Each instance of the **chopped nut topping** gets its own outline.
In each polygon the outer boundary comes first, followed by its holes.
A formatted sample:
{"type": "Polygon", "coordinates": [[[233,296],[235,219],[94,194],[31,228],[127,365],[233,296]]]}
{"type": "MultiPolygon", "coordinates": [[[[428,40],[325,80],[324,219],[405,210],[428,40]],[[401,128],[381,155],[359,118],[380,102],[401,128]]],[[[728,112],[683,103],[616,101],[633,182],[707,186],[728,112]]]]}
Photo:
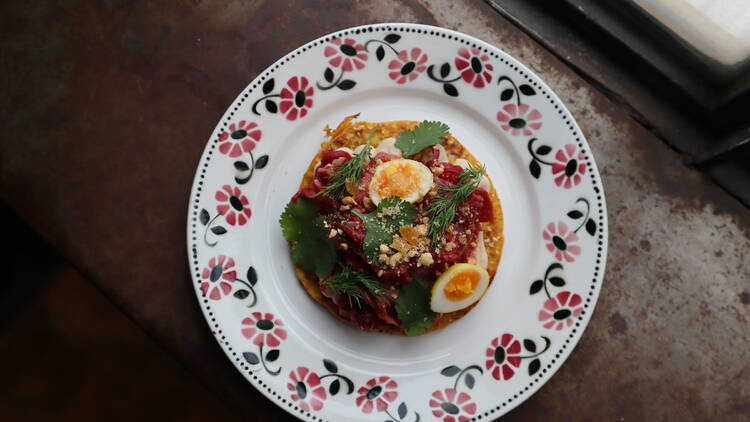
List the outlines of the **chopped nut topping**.
{"type": "Polygon", "coordinates": [[[380,254],[379,257],[379,261],[382,263],[389,263],[389,259],[388,255],[384,254],[380,254]]]}
{"type": "Polygon", "coordinates": [[[420,255],[420,256],[417,263],[417,266],[428,266],[433,264],[434,262],[432,255],[429,253],[424,253],[420,255]]]}
{"type": "Polygon", "coordinates": [[[348,245],[347,243],[343,243],[340,245],[343,250],[348,250],[348,245]]]}
{"type": "Polygon", "coordinates": [[[389,263],[391,267],[394,267],[400,263],[401,263],[403,256],[400,252],[398,252],[396,253],[390,257],[390,261],[389,263]]]}
{"type": "Polygon", "coordinates": [[[350,210],[351,207],[348,205],[342,205],[340,208],[341,211],[345,211],[350,210]]]}
{"type": "Polygon", "coordinates": [[[334,229],[332,228],[328,235],[329,238],[331,238],[335,237],[337,233],[336,229],[334,229]]]}
{"type": "Polygon", "coordinates": [[[384,244],[380,244],[382,245],[379,245],[379,251],[382,253],[386,253],[390,252],[390,247],[384,244]]]}
{"type": "Polygon", "coordinates": [[[342,199],[343,204],[350,205],[356,204],[356,200],[352,197],[351,196],[347,196],[342,199]]]}

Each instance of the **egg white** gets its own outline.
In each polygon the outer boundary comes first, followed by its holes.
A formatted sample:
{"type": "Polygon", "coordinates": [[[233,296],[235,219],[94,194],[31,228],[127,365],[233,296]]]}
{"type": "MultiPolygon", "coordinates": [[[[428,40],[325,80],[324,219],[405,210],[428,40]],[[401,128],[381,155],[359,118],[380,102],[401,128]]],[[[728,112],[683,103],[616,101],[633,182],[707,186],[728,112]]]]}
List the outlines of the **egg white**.
{"type": "Polygon", "coordinates": [[[485,293],[489,285],[490,278],[488,272],[480,266],[463,263],[451,266],[446,272],[441,275],[435,283],[432,290],[431,304],[431,308],[434,312],[441,313],[447,313],[457,311],[466,308],[479,300],[485,293]],[[476,271],[480,276],[477,286],[470,296],[460,301],[451,301],[445,296],[444,289],[447,283],[452,279],[455,274],[467,270],[476,271]]]}

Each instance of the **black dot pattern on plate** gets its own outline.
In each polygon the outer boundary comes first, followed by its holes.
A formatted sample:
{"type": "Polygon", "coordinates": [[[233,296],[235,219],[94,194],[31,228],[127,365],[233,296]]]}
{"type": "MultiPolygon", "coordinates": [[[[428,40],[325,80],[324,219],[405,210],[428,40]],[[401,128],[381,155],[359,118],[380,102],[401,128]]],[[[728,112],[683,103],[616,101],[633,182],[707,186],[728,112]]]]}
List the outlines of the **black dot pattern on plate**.
{"type": "MultiPolygon", "coordinates": [[[[589,172],[596,197],[596,202],[600,227],[597,245],[597,257],[590,289],[584,304],[584,309],[576,321],[575,326],[562,344],[552,360],[522,389],[496,407],[475,416],[470,420],[475,421],[484,420],[504,408],[524,400],[545,382],[548,372],[553,373],[561,364],[560,358],[565,358],[576,344],[578,329],[590,315],[589,309],[592,298],[597,291],[596,286],[603,274],[600,274],[605,230],[604,223],[604,205],[602,200],[600,179],[594,169],[590,151],[584,143],[582,134],[567,110],[559,105],[550,94],[551,90],[531,75],[530,71],[514,59],[504,53],[498,54],[494,47],[466,39],[464,35],[445,29],[422,25],[402,24],[397,26],[374,24],[340,31],[310,42],[289,53],[281,60],[258,76],[234,103],[212,138],[204,153],[196,190],[192,199],[192,222],[196,221],[203,182],[211,156],[218,143],[220,134],[227,126],[231,118],[252,92],[279,68],[298,56],[337,37],[368,32],[410,32],[453,40],[461,44],[476,48],[507,66],[541,92],[561,117],[565,125],[574,138],[588,166],[593,170],[589,172]]],[[[208,300],[202,299],[203,314],[210,320],[210,326],[215,329],[215,337],[220,340],[220,345],[231,355],[236,366],[252,380],[256,387],[265,391],[273,397],[282,407],[286,406],[300,415],[310,420],[322,422],[326,420],[303,410],[279,394],[257,376],[228,343],[213,315],[208,300]]],[[[201,298],[200,285],[200,268],[197,257],[196,238],[196,225],[191,224],[191,250],[194,261],[197,293],[201,298]]]]}

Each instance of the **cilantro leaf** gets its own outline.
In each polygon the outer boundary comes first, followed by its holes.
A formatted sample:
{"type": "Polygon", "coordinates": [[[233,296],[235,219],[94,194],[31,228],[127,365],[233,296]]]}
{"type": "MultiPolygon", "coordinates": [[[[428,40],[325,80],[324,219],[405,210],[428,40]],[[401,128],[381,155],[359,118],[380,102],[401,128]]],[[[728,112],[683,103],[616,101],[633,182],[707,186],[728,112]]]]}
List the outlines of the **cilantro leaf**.
{"type": "Polygon", "coordinates": [[[362,214],[355,210],[354,213],[362,219],[365,225],[366,231],[363,247],[364,255],[374,262],[377,262],[377,258],[379,254],[379,247],[381,244],[390,245],[395,235],[399,233],[399,227],[407,225],[411,225],[418,215],[416,207],[412,204],[403,200],[398,197],[390,197],[380,202],[375,210],[368,214],[362,214]]]}
{"type": "Polygon", "coordinates": [[[431,309],[430,304],[430,289],[426,281],[420,278],[414,277],[411,283],[401,285],[399,294],[396,300],[395,308],[399,319],[407,335],[412,336],[422,334],[429,328],[433,326],[436,315],[431,309]]]}
{"type": "Polygon", "coordinates": [[[294,202],[290,202],[286,207],[279,220],[285,240],[292,242],[292,257],[295,263],[299,265],[307,271],[313,273],[320,278],[325,277],[331,273],[336,262],[336,246],[328,237],[324,225],[324,217],[318,214],[313,203],[306,199],[300,198],[294,202]]]}
{"type": "Polygon", "coordinates": [[[396,138],[395,146],[400,149],[405,157],[414,155],[420,152],[426,148],[442,142],[444,137],[449,135],[449,127],[445,124],[441,122],[436,122],[424,121],[409,131],[404,131],[396,138]]]}
{"type": "Polygon", "coordinates": [[[287,204],[280,218],[280,223],[284,237],[287,241],[292,242],[298,241],[303,236],[303,232],[309,227],[311,221],[315,220],[319,215],[314,205],[307,200],[301,198],[298,200],[287,204]]]}

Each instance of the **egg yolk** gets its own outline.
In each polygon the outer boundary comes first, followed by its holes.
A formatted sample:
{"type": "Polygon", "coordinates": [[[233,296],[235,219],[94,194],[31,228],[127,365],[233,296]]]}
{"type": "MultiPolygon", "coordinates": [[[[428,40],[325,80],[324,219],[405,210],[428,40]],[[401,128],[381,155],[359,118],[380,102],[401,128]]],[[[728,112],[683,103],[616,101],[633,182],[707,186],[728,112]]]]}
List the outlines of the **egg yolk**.
{"type": "Polygon", "coordinates": [[[459,301],[468,298],[476,289],[481,275],[474,271],[460,271],[451,278],[445,285],[443,290],[446,298],[451,301],[459,301]]]}
{"type": "Polygon", "coordinates": [[[397,196],[404,198],[414,193],[419,191],[419,186],[417,182],[420,180],[422,175],[411,165],[407,163],[397,163],[386,168],[377,175],[378,180],[377,191],[381,199],[397,196]]]}

